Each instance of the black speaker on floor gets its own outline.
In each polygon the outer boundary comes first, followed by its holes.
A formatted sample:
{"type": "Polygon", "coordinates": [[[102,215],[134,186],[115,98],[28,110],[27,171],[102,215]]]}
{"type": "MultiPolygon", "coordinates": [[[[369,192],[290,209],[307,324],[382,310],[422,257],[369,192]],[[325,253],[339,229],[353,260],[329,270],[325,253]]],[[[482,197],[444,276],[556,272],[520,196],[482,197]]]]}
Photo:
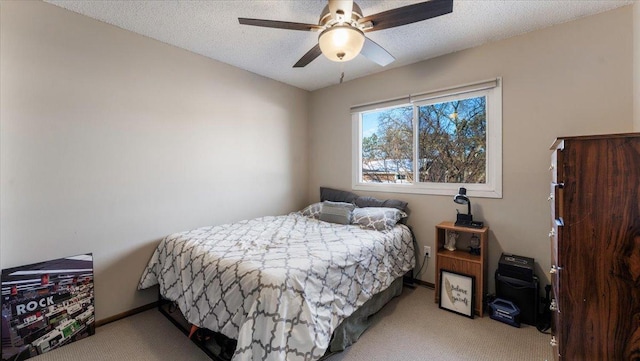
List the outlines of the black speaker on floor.
{"type": "Polygon", "coordinates": [[[532,277],[531,281],[527,281],[511,277],[502,276],[496,269],[495,277],[496,297],[511,301],[520,309],[520,322],[531,325],[537,326],[538,309],[539,299],[539,285],[537,275],[532,277]]]}

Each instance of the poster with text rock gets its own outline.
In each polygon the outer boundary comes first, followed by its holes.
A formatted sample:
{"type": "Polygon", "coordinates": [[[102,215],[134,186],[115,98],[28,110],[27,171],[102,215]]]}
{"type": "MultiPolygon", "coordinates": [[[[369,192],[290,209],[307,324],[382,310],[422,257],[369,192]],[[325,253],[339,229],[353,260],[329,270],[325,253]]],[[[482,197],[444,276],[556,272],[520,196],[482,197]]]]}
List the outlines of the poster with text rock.
{"type": "Polygon", "coordinates": [[[93,263],[92,253],[90,253],[2,270],[1,277],[1,361],[24,360],[52,350],[91,335],[95,334],[93,263]]]}

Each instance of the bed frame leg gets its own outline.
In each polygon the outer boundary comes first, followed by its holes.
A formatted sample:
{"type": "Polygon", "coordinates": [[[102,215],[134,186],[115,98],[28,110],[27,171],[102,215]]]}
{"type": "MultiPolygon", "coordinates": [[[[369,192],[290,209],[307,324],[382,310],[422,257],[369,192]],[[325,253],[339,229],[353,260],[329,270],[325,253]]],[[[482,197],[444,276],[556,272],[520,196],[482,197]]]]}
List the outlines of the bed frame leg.
{"type": "Polygon", "coordinates": [[[412,270],[406,273],[403,278],[403,285],[411,289],[415,289],[416,288],[415,279],[413,276],[413,268],[412,270]]]}
{"type": "Polygon", "coordinates": [[[192,325],[189,333],[188,338],[191,339],[192,335],[198,330],[198,326],[194,325],[192,325]]]}

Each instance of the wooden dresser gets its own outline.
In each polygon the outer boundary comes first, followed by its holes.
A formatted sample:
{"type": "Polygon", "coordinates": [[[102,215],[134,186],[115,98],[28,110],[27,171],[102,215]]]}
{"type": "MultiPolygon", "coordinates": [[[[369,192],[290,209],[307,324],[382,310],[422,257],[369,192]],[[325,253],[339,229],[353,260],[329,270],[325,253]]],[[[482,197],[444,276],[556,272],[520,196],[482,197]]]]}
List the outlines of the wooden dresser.
{"type": "Polygon", "coordinates": [[[552,148],[552,179],[550,196],[552,221],[549,236],[551,241],[552,317],[552,344],[555,360],[640,360],[640,133],[558,138],[552,148]]]}

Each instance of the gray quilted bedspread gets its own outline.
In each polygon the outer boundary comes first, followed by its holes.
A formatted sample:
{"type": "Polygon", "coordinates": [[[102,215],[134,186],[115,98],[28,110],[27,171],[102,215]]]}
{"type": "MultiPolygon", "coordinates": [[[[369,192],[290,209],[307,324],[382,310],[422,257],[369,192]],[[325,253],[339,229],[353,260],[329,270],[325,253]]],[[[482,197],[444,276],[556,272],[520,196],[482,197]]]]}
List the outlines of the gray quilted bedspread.
{"type": "Polygon", "coordinates": [[[353,225],[338,225],[304,217],[299,212],[283,216],[265,217],[218,226],[206,227],[170,235],[163,239],[153,254],[141,278],[139,290],[158,284],[163,297],[176,302],[187,320],[191,323],[223,334],[238,341],[233,360],[317,360],[325,353],[334,330],[341,322],[375,294],[385,289],[397,278],[413,268],[415,261],[411,234],[406,226],[398,225],[388,232],[365,230],[353,225]]]}

